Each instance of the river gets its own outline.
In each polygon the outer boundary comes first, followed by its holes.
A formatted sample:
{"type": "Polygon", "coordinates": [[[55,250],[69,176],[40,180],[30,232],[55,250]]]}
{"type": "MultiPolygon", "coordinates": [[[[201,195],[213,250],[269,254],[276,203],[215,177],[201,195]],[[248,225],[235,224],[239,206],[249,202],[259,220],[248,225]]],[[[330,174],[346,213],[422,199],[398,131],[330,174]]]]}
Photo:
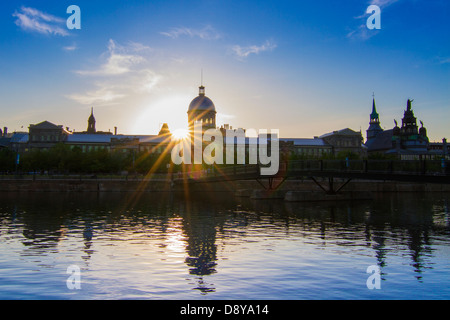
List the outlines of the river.
{"type": "Polygon", "coordinates": [[[380,194],[370,201],[293,203],[277,200],[252,200],[248,198],[237,198],[227,193],[200,193],[188,195],[164,193],[0,193],[0,299],[63,299],[127,299],[196,300],[243,299],[247,300],[410,299],[450,299],[450,238],[449,193],[398,193],[380,194]]]}

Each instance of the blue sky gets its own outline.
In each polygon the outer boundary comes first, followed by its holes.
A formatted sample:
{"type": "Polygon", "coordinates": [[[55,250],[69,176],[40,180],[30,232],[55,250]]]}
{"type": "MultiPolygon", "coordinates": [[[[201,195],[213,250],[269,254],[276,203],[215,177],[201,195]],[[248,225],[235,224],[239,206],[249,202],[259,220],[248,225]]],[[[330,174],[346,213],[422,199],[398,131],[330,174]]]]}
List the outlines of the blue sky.
{"type": "Polygon", "coordinates": [[[439,141],[444,137],[450,138],[449,122],[450,112],[450,4],[447,0],[287,1],[156,1],[41,1],[4,1],[0,6],[0,127],[7,126],[10,131],[25,130],[31,124],[46,120],[80,131],[86,130],[90,108],[94,107],[98,130],[111,131],[117,126],[120,134],[157,134],[160,124],[167,122],[171,130],[187,127],[187,107],[198,92],[202,70],[206,94],[216,103],[218,124],[228,123],[234,127],[261,129],[280,129],[280,136],[307,138],[347,127],[366,132],[374,91],[382,128],[391,129],[395,119],[400,122],[408,98],[414,99],[413,108],[418,119],[424,122],[431,140],[439,141]],[[366,9],[371,3],[381,7],[381,30],[368,30],[366,9]],[[67,7],[74,4],[81,8],[81,30],[70,30],[66,28],[67,7]]]}

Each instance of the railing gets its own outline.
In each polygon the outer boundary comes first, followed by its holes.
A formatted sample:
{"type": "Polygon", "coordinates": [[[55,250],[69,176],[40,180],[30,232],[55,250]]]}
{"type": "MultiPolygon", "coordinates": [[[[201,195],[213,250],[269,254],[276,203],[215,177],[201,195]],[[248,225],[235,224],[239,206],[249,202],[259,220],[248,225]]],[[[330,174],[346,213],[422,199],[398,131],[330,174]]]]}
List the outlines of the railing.
{"type": "Polygon", "coordinates": [[[298,161],[293,161],[288,163],[287,171],[292,172],[310,171],[329,172],[369,173],[398,174],[431,175],[450,175],[450,161],[430,160],[415,160],[411,161],[391,160],[302,160],[298,161]]]}
{"type": "MultiPolygon", "coordinates": [[[[404,175],[439,176],[450,177],[450,161],[432,160],[412,160],[408,161],[392,160],[299,160],[286,163],[281,163],[279,167],[278,175],[286,177],[304,174],[324,173],[327,174],[338,173],[359,174],[362,176],[365,174],[404,175]]],[[[16,173],[4,174],[0,173],[0,180],[9,180],[13,179],[30,180],[106,180],[137,181],[150,179],[153,180],[190,180],[192,181],[222,179],[237,179],[241,178],[248,179],[259,177],[261,168],[259,165],[236,165],[232,166],[222,166],[216,167],[212,166],[208,169],[186,172],[162,173],[155,173],[151,175],[134,174],[122,175],[95,174],[73,175],[49,174],[44,175],[28,173],[24,174],[14,174],[16,173]]]]}
{"type": "MultiPolygon", "coordinates": [[[[286,163],[281,163],[279,167],[278,176],[286,177],[304,174],[324,173],[327,174],[340,173],[347,174],[358,174],[362,176],[371,174],[398,175],[449,176],[450,180],[450,161],[428,160],[407,161],[393,160],[299,160],[286,163]]],[[[211,180],[216,177],[221,178],[235,179],[244,178],[256,178],[261,176],[259,165],[239,165],[241,166],[219,167],[213,167],[200,171],[189,172],[182,175],[178,174],[178,179],[203,180],[211,180]]]]}

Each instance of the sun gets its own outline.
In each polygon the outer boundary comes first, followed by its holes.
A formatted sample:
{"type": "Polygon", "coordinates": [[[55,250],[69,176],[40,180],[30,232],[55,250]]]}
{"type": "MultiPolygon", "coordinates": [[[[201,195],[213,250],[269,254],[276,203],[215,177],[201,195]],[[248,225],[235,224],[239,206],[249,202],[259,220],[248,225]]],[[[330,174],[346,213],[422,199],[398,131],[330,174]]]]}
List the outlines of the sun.
{"type": "Polygon", "coordinates": [[[177,140],[182,140],[188,138],[189,134],[189,133],[188,129],[184,128],[178,128],[174,130],[173,129],[172,134],[173,138],[177,140]]]}

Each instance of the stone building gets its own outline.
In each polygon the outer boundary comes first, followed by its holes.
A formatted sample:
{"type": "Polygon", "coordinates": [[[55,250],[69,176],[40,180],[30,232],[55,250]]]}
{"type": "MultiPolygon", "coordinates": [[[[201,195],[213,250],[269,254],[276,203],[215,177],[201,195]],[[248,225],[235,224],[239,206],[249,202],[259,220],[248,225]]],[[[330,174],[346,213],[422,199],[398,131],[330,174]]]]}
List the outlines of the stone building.
{"type": "Polygon", "coordinates": [[[42,123],[29,125],[29,138],[28,145],[29,149],[49,149],[56,144],[61,142],[65,142],[67,138],[71,133],[67,130],[61,125],[56,125],[52,123],[47,121],[43,121],[42,123]]]}
{"type": "Polygon", "coordinates": [[[367,154],[367,147],[363,143],[363,138],[361,132],[357,132],[349,128],[345,128],[340,130],[327,133],[319,137],[324,140],[324,142],[332,147],[333,153],[335,155],[346,155],[353,154],[359,157],[365,157],[367,154]]]}
{"type": "Polygon", "coordinates": [[[429,139],[427,135],[427,131],[422,121],[420,121],[421,127],[419,128],[416,117],[413,110],[412,105],[413,100],[408,99],[406,109],[403,115],[401,128],[396,120],[394,120],[395,125],[393,129],[385,130],[381,129],[379,119],[375,107],[375,99],[373,103],[372,113],[370,117],[369,127],[367,131],[367,140],[365,144],[368,150],[369,155],[379,154],[392,156],[404,160],[427,159],[434,159],[448,156],[448,148],[445,137],[442,143],[430,143],[429,139]]]}
{"type": "Polygon", "coordinates": [[[420,120],[421,126],[420,130],[417,124],[417,120],[412,109],[412,100],[408,99],[407,102],[407,108],[404,112],[404,114],[401,127],[399,127],[397,121],[395,121],[395,127],[393,128],[392,145],[392,149],[386,153],[400,155],[402,159],[410,158],[414,159],[418,157],[428,155],[429,140],[427,136],[427,131],[420,120]]]}

